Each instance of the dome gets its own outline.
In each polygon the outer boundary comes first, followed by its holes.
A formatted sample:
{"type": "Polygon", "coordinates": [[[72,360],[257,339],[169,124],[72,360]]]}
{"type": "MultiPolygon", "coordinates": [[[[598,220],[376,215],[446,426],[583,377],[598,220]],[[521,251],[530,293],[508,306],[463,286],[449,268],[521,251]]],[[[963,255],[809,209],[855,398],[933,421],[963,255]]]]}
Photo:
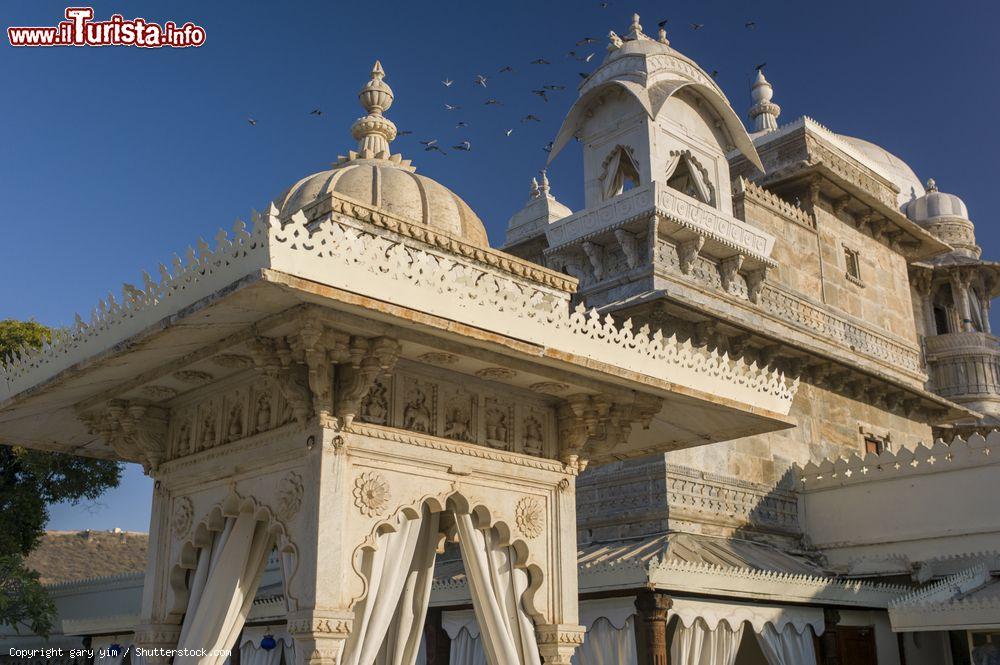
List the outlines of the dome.
{"type": "Polygon", "coordinates": [[[377,61],[371,79],[359,93],[359,100],[368,115],[357,120],[352,127],[352,134],[358,141],[358,149],[339,159],[332,169],[313,174],[300,180],[275,201],[279,217],[286,218],[326,195],[333,194],[375,207],[388,213],[426,226],[478,247],[489,248],[489,243],[484,224],[466,202],[445,186],[428,177],[417,174],[415,168],[398,154],[390,155],[389,144],[398,135],[395,125],[382,115],[393,103],[393,90],[383,81],[384,71],[377,61]]]}
{"type": "Polygon", "coordinates": [[[969,216],[966,205],[958,196],[938,191],[935,183],[932,179],[927,181],[927,193],[909,202],[906,206],[904,211],[908,218],[915,222],[920,223],[932,221],[938,218],[957,218],[968,220],[969,216]]]}
{"type": "Polygon", "coordinates": [[[367,159],[353,159],[330,170],[311,175],[301,180],[276,202],[280,217],[287,217],[319,198],[329,194],[337,194],[380,209],[408,220],[412,220],[480,247],[489,247],[487,233],[482,221],[459,196],[433,179],[418,174],[410,167],[387,160],[367,159]]]}
{"type": "Polygon", "coordinates": [[[870,160],[872,167],[900,189],[897,200],[898,205],[901,211],[913,200],[923,196],[925,192],[923,185],[910,166],[901,159],[883,148],[868,141],[840,134],[839,137],[870,160]]]}

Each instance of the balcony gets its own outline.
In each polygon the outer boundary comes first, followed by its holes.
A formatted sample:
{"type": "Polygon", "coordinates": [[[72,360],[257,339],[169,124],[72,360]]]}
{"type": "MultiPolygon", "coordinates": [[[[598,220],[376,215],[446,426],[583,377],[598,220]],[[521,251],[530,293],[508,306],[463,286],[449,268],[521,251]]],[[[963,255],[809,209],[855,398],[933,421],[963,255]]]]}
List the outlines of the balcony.
{"type": "Polygon", "coordinates": [[[992,396],[1000,396],[1000,339],[989,334],[976,332],[962,332],[929,337],[925,339],[928,368],[932,390],[943,397],[965,401],[992,396]]]}

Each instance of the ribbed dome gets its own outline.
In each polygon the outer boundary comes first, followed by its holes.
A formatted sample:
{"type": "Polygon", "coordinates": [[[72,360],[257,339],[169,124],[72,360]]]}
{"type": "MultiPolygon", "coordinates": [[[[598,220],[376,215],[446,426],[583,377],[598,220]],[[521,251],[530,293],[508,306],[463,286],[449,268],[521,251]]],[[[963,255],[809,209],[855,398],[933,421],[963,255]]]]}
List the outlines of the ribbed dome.
{"type": "Polygon", "coordinates": [[[909,202],[905,208],[905,215],[914,222],[921,223],[940,218],[958,218],[968,220],[969,218],[967,207],[958,196],[938,191],[933,180],[928,180],[926,194],[909,202]]]}
{"type": "Polygon", "coordinates": [[[388,160],[370,159],[354,159],[331,170],[317,173],[302,179],[276,202],[280,217],[287,217],[321,197],[333,193],[379,208],[391,214],[429,226],[480,247],[489,247],[486,230],[481,220],[459,196],[436,181],[413,172],[411,168],[388,160]]]}
{"type": "Polygon", "coordinates": [[[481,220],[463,200],[450,190],[432,179],[416,174],[413,166],[399,154],[391,154],[389,145],[397,136],[397,128],[383,113],[391,107],[394,100],[393,91],[384,80],[385,72],[377,60],[371,72],[371,78],[357,96],[367,114],[352,125],[352,135],[358,142],[358,149],[339,159],[331,170],[316,173],[299,181],[274,201],[280,218],[285,219],[321,198],[333,194],[365,204],[410,221],[422,224],[478,247],[489,248],[486,230],[481,220]]]}

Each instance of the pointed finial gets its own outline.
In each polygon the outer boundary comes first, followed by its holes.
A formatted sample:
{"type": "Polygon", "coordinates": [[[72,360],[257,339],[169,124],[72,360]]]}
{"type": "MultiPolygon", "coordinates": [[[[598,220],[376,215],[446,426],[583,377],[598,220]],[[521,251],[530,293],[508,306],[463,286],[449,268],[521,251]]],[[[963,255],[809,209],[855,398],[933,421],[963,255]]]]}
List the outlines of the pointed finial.
{"type": "Polygon", "coordinates": [[[929,178],[926,183],[926,188],[927,192],[934,192],[938,191],[936,184],[936,182],[933,178],[929,178]]]}
{"type": "Polygon", "coordinates": [[[540,196],[539,190],[539,186],[537,178],[533,177],[531,183],[530,198],[536,198],[540,196]]]}
{"type": "Polygon", "coordinates": [[[781,111],[780,106],[772,102],[773,88],[764,75],[762,67],[758,67],[756,78],[751,88],[751,97],[753,104],[749,110],[749,116],[753,123],[753,132],[765,132],[777,129],[777,120],[781,111]]]}
{"type": "Polygon", "coordinates": [[[640,23],[639,24],[640,19],[640,15],[638,13],[634,13],[632,18],[631,29],[632,31],[637,33],[642,31],[642,27],[640,23]]]}
{"type": "Polygon", "coordinates": [[[623,40],[612,30],[608,35],[610,42],[607,48],[608,51],[613,51],[619,49],[623,46],[623,40]]]}
{"type": "Polygon", "coordinates": [[[670,44],[669,40],[668,40],[665,27],[659,27],[659,34],[658,41],[664,45],[669,46],[670,44]]]}
{"type": "Polygon", "coordinates": [[[397,130],[394,124],[382,115],[390,108],[394,100],[393,91],[384,81],[385,72],[380,62],[377,59],[371,71],[371,78],[358,94],[360,104],[369,115],[359,119],[351,126],[352,135],[358,142],[359,157],[363,159],[380,158],[385,159],[389,158],[389,143],[397,136],[397,130]]]}
{"type": "Polygon", "coordinates": [[[539,190],[542,195],[548,195],[550,187],[548,177],[545,169],[540,170],[540,185],[539,190]]]}

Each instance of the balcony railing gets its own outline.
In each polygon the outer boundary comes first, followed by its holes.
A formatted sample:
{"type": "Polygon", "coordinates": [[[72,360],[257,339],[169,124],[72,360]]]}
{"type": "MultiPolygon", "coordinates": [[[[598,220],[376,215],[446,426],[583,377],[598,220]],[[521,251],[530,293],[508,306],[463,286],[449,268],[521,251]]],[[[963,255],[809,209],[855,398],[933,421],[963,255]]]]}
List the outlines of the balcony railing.
{"type": "Polygon", "coordinates": [[[929,375],[932,389],[938,394],[946,398],[979,397],[987,395],[1000,395],[1000,339],[989,334],[974,332],[963,332],[929,337],[925,340],[929,375]]]}

